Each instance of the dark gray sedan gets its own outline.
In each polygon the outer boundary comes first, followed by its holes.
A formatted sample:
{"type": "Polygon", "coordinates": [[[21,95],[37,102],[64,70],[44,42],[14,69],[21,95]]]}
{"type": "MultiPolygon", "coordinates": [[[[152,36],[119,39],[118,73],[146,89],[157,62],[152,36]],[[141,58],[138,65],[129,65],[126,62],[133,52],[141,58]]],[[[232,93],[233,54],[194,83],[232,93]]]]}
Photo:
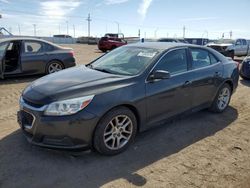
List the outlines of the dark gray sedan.
{"type": "Polygon", "coordinates": [[[177,115],[190,111],[195,111],[206,108],[214,112],[223,112],[228,106],[230,99],[238,84],[239,75],[237,64],[214,50],[209,48],[180,43],[144,43],[133,44],[121,47],[101,57],[88,65],[61,71],[41,78],[34,82],[24,90],[20,99],[20,110],[18,114],[18,121],[26,136],[31,143],[41,146],[56,148],[64,148],[71,149],[91,147],[103,154],[113,155],[124,151],[134,139],[137,133],[163,122],[177,115]]]}
{"type": "Polygon", "coordinates": [[[6,38],[4,39],[0,39],[0,78],[2,78],[10,76],[25,75],[44,74],[48,74],[56,72],[69,67],[75,66],[75,60],[73,50],[69,48],[64,48],[49,42],[43,40],[31,38],[6,38]]]}

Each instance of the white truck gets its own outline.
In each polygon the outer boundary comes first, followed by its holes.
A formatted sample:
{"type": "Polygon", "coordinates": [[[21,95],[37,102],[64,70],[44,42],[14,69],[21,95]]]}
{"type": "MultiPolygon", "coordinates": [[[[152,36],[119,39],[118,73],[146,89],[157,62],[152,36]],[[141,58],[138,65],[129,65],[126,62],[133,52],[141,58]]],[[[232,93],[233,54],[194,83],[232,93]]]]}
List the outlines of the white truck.
{"type": "Polygon", "coordinates": [[[234,56],[245,56],[249,55],[250,51],[249,46],[250,44],[248,40],[244,39],[237,39],[237,40],[229,42],[228,41],[224,43],[211,43],[207,44],[207,46],[212,48],[218,51],[224,55],[230,57],[234,58],[234,56]]]}

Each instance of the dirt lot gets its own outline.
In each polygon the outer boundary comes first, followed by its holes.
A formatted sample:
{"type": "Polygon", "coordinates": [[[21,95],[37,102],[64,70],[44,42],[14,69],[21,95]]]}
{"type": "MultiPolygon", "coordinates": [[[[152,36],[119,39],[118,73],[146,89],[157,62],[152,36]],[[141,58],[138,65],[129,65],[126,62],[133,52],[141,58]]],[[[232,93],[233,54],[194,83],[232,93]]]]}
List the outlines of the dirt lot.
{"type": "MultiPolygon", "coordinates": [[[[38,77],[28,77],[24,78],[20,78],[0,80],[0,187],[34,187],[38,188],[51,187],[134,187],[138,186],[153,187],[241,187],[250,188],[250,91],[250,82],[240,80],[237,92],[233,95],[230,107],[222,114],[215,114],[203,111],[140,134],[133,145],[125,152],[119,155],[111,157],[105,157],[89,151],[77,153],[61,151],[57,151],[31,146],[24,138],[16,121],[16,112],[18,109],[18,99],[23,88],[38,77]]],[[[96,46],[78,45],[73,45],[76,55],[78,63],[84,64],[101,55],[96,46]]]]}

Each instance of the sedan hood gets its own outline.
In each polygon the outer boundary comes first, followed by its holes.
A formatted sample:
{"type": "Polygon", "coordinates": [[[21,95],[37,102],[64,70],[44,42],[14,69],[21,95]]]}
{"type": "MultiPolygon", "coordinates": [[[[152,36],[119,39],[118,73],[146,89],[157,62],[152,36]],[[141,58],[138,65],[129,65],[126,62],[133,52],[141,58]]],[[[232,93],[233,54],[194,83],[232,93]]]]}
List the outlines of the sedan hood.
{"type": "Polygon", "coordinates": [[[77,97],[101,93],[117,87],[121,87],[123,83],[116,84],[117,81],[125,80],[129,78],[126,76],[120,76],[106,73],[91,69],[84,66],[79,66],[81,67],[76,67],[64,70],[41,78],[37,80],[30,85],[24,90],[23,95],[23,99],[35,104],[46,104],[60,99],[64,99],[77,97]]]}

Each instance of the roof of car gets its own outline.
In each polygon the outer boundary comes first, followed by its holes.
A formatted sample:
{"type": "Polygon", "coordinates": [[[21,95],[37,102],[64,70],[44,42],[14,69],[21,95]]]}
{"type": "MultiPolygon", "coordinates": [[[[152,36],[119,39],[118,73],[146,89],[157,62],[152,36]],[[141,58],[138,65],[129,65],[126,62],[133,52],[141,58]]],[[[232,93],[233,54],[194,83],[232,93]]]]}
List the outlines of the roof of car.
{"type": "Polygon", "coordinates": [[[0,38],[0,43],[5,42],[11,41],[26,40],[38,41],[43,42],[50,44],[59,48],[61,48],[60,46],[49,41],[48,41],[41,39],[29,37],[9,37],[5,38],[0,38]]]}
{"type": "Polygon", "coordinates": [[[171,48],[180,47],[195,47],[204,48],[204,47],[197,45],[182,43],[165,42],[145,42],[143,43],[137,43],[129,44],[129,46],[142,47],[149,48],[153,48],[161,50],[166,50],[171,48]]]}
{"type": "Polygon", "coordinates": [[[17,40],[33,40],[45,42],[49,42],[41,39],[29,37],[8,37],[6,38],[0,38],[0,42],[10,41],[17,40]]]}

